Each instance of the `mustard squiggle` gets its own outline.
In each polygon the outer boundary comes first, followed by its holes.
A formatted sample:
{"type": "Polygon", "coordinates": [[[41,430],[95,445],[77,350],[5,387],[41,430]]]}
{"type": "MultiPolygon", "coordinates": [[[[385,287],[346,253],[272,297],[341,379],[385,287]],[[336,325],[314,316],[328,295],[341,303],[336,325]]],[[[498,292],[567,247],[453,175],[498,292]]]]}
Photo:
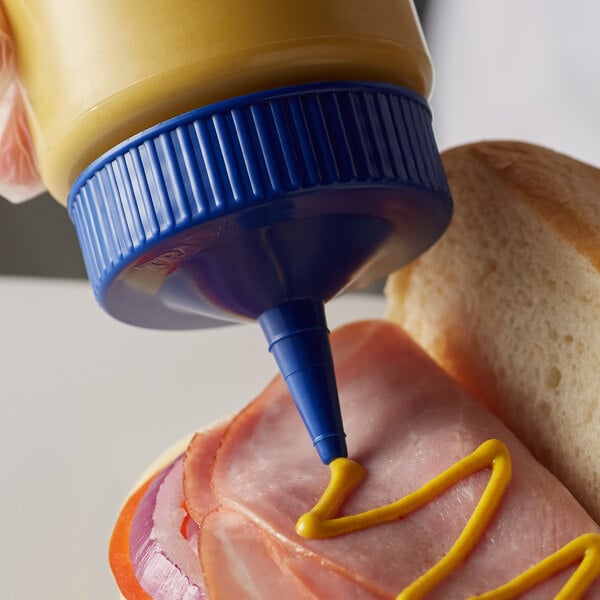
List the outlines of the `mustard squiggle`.
{"type": "Polygon", "coordinates": [[[591,533],[579,536],[551,555],[518,576],[506,584],[489,592],[469,598],[468,600],[512,600],[552,576],[556,574],[580,560],[582,562],[560,591],[554,600],[577,600],[583,595],[600,574],[600,535],[591,533]]]}
{"type": "MultiPolygon", "coordinates": [[[[481,537],[502,498],[511,477],[512,467],[508,449],[501,441],[493,439],[484,442],[471,454],[463,458],[416,491],[390,504],[353,515],[339,517],[335,516],[344,502],[365,477],[366,469],[354,461],[343,458],[330,462],[330,481],[321,498],[311,511],[301,516],[296,525],[297,534],[309,538],[326,538],[344,534],[405,517],[468,476],[485,468],[491,468],[490,480],[464,529],[445,556],[399,594],[396,600],[419,600],[449,576],[464,560],[481,537]]],[[[581,559],[581,563],[554,600],[578,600],[600,574],[600,534],[586,534],[577,538],[558,551],[504,585],[484,594],[472,597],[468,600],[511,600],[581,559]]]]}

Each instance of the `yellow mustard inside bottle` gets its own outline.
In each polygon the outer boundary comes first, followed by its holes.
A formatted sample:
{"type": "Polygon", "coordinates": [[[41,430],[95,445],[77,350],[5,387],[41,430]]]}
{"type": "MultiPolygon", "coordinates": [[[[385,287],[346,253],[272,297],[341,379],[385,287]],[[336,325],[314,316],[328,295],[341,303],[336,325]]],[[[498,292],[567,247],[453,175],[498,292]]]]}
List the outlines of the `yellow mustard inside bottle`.
{"type": "Polygon", "coordinates": [[[20,77],[28,98],[30,123],[43,181],[53,195],[64,204],[73,181],[90,162],[116,144],[150,126],[190,110],[222,100],[262,90],[318,81],[345,80],[383,81],[405,86],[426,97],[430,91],[432,74],[430,61],[410,0],[312,0],[306,3],[293,0],[172,0],[168,2],[101,0],[5,0],[4,5],[16,43],[20,77]]]}

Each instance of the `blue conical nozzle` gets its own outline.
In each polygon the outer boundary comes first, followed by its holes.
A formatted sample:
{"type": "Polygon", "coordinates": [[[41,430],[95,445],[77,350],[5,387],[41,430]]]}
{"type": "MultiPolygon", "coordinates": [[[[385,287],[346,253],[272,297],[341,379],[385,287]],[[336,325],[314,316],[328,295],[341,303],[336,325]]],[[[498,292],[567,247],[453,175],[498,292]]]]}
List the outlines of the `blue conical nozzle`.
{"type": "Polygon", "coordinates": [[[302,298],[288,301],[267,310],[261,314],[258,320],[269,343],[269,351],[274,355],[281,373],[285,381],[318,453],[323,463],[327,464],[336,458],[347,456],[347,451],[340,408],[323,302],[319,299],[309,298],[302,298]]]}

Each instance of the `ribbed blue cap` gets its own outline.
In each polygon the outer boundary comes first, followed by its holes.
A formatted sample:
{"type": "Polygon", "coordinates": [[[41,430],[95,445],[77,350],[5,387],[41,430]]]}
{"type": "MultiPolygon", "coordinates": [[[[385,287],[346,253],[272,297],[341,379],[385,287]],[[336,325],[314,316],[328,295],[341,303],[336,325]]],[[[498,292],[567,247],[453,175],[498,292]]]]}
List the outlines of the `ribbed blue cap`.
{"type": "Polygon", "coordinates": [[[411,90],[386,84],[367,82],[328,82],[260,92],[207,106],[159,124],[127,140],[90,165],[74,182],[67,206],[78,233],[91,284],[100,303],[112,316],[138,325],[162,328],[195,328],[242,318],[255,318],[267,308],[292,297],[329,298],[348,286],[366,285],[415,258],[439,237],[450,220],[452,205],[431,126],[431,113],[425,100],[411,90]]]}
{"type": "Polygon", "coordinates": [[[452,205],[431,125],[431,115],[425,99],[408,89],[374,82],[328,82],[260,92],[204,107],[152,127],[121,144],[89,166],[74,183],[67,205],[77,230],[91,282],[98,300],[111,315],[137,325],[170,329],[203,327],[247,318],[258,319],[323,463],[347,454],[322,303],[344,289],[370,283],[412,260],[438,239],[450,221],[452,205]]]}

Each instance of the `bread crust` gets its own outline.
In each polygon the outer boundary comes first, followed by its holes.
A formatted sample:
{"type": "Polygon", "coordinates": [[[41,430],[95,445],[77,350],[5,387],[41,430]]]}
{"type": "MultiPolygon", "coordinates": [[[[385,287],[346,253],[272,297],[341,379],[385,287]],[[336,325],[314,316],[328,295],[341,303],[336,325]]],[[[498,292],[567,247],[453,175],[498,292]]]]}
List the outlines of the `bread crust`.
{"type": "Polygon", "coordinates": [[[391,276],[387,285],[388,317],[402,325],[446,371],[496,414],[522,439],[539,461],[556,474],[596,520],[600,520],[600,279],[600,170],[547,149],[518,142],[484,142],[456,148],[445,153],[443,159],[455,205],[455,215],[446,235],[430,250],[408,267],[391,276]]]}

